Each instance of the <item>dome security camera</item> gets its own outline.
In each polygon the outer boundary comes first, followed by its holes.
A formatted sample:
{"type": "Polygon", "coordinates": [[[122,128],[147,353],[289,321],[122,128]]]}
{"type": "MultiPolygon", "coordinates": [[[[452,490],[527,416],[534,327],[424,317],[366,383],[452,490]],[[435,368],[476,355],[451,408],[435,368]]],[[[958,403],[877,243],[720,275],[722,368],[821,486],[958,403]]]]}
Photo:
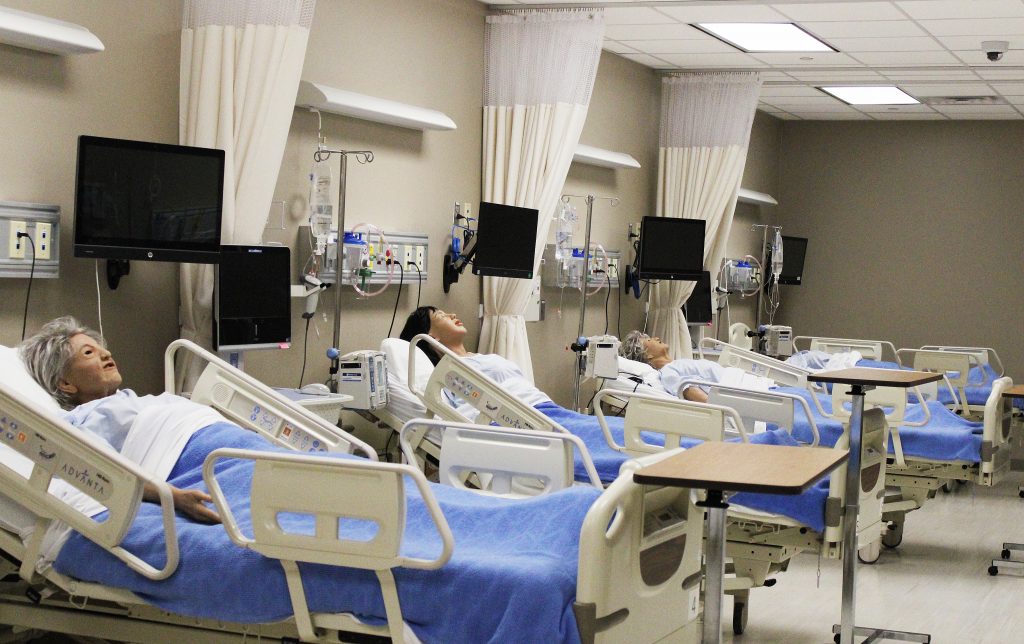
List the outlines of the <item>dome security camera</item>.
{"type": "Polygon", "coordinates": [[[1001,60],[1004,54],[1009,48],[1009,43],[1006,41],[983,41],[981,44],[981,48],[986,54],[987,60],[994,62],[1001,60]]]}

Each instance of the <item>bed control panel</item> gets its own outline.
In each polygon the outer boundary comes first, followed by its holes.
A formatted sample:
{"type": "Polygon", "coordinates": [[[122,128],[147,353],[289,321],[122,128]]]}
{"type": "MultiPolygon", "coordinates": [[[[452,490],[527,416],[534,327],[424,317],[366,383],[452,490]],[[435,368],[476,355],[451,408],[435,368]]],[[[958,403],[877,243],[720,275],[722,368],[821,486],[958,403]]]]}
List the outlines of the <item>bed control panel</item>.
{"type": "Polygon", "coordinates": [[[454,372],[449,371],[444,376],[444,386],[456,396],[466,401],[488,417],[493,419],[503,426],[521,429],[536,429],[533,425],[518,415],[511,412],[497,399],[490,396],[475,384],[454,372]]]}

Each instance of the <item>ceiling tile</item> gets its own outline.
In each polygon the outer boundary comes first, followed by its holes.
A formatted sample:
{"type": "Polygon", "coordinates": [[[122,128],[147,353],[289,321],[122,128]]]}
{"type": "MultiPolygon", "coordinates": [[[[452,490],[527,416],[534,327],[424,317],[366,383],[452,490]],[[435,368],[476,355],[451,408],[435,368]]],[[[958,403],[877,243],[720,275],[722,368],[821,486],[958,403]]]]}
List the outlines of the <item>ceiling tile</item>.
{"type": "Polygon", "coordinates": [[[658,58],[645,54],[631,54],[627,53],[621,55],[623,57],[646,66],[656,69],[672,69],[674,65],[658,58]]]}
{"type": "Polygon", "coordinates": [[[881,112],[879,113],[872,113],[871,117],[876,120],[948,120],[948,116],[934,112],[907,113],[901,112],[881,112]]]}
{"type": "Polygon", "coordinates": [[[1024,95],[1024,82],[1017,83],[992,83],[991,86],[997,92],[1005,96],[1010,95],[1024,95]]]}
{"type": "Polygon", "coordinates": [[[979,96],[990,95],[994,92],[987,84],[981,83],[946,84],[936,84],[904,84],[900,86],[904,91],[916,97],[953,96],[979,96]]]}
{"type": "Polygon", "coordinates": [[[867,21],[898,20],[906,18],[903,14],[889,2],[815,2],[795,4],[774,4],[775,8],[790,18],[796,21],[867,21]]]}
{"type": "Polygon", "coordinates": [[[676,22],[664,14],[652,8],[644,7],[625,7],[618,6],[614,7],[604,7],[604,13],[606,25],[627,25],[650,24],[663,24],[676,22]]]}
{"type": "Polygon", "coordinates": [[[855,111],[838,113],[832,112],[802,112],[797,114],[801,120],[864,120],[868,118],[864,115],[855,111]]]}
{"type": "Polygon", "coordinates": [[[736,3],[729,6],[725,3],[718,3],[726,6],[698,6],[688,7],[672,6],[658,7],[658,10],[681,22],[689,23],[704,22],[787,22],[787,17],[766,5],[736,3]]]}
{"type": "Polygon", "coordinates": [[[860,111],[867,113],[935,113],[931,106],[920,104],[915,105],[901,105],[897,106],[885,105],[863,105],[857,106],[860,111]]]}
{"type": "Polygon", "coordinates": [[[927,35],[925,31],[916,26],[912,21],[906,20],[898,21],[851,21],[843,22],[827,21],[803,23],[800,25],[815,35],[825,38],[836,38],[843,37],[858,38],[914,37],[927,35]]]}
{"type": "Polygon", "coordinates": [[[952,52],[961,60],[970,65],[975,65],[986,67],[1014,66],[1019,67],[1024,63],[1024,50],[1012,50],[1006,52],[1000,61],[989,61],[985,52],[978,50],[956,51],[952,52]]]}
{"type": "Polygon", "coordinates": [[[884,80],[884,77],[874,71],[862,69],[853,69],[849,70],[794,70],[789,74],[798,80],[809,82],[817,82],[822,79],[827,82],[836,81],[841,81],[862,82],[867,81],[884,80]]]}
{"type": "Polygon", "coordinates": [[[797,86],[784,86],[762,85],[760,93],[761,99],[777,97],[793,97],[797,96],[810,97],[821,97],[821,92],[815,88],[801,85],[797,86]]]}
{"type": "Polygon", "coordinates": [[[603,49],[617,54],[632,53],[638,53],[637,50],[622,43],[612,40],[608,40],[606,39],[603,44],[603,49]]]}
{"type": "Polygon", "coordinates": [[[981,106],[973,105],[937,105],[932,107],[937,111],[949,115],[998,115],[1017,114],[1016,109],[1011,105],[998,104],[981,106]]]}
{"type": "Polygon", "coordinates": [[[988,80],[1024,80],[1024,70],[1019,68],[1015,69],[1002,69],[987,68],[983,69],[975,69],[974,72],[983,79],[988,80]]]}
{"type": "Polygon", "coordinates": [[[736,53],[736,48],[716,39],[708,37],[704,39],[647,40],[625,41],[626,44],[641,52],[655,55],[662,54],[703,53],[736,53]]]}
{"type": "Polygon", "coordinates": [[[945,51],[934,51],[932,52],[866,52],[851,54],[851,57],[870,66],[884,66],[903,67],[909,65],[940,65],[955,64],[959,62],[955,56],[945,51]]]}
{"type": "Polygon", "coordinates": [[[766,66],[747,54],[738,52],[730,53],[706,54],[695,53],[691,54],[665,54],[658,57],[681,68],[724,67],[757,69],[766,66]]]}
{"type": "Polygon", "coordinates": [[[895,81],[905,82],[926,81],[978,81],[977,75],[970,69],[959,69],[939,68],[927,72],[927,68],[913,69],[887,69],[883,68],[878,71],[888,78],[895,81]]]}
{"type": "Polygon", "coordinates": [[[766,53],[752,53],[751,56],[767,64],[775,66],[792,66],[796,67],[809,66],[857,66],[859,62],[841,52],[768,52],[766,53]]]}
{"type": "Polygon", "coordinates": [[[846,104],[828,95],[823,92],[819,91],[817,96],[781,97],[762,97],[760,100],[766,104],[785,109],[790,108],[797,108],[812,109],[816,111],[844,111],[851,108],[846,104]]]}
{"type": "Polygon", "coordinates": [[[930,0],[924,1],[902,1],[894,3],[912,18],[919,20],[934,19],[998,18],[1015,17],[1024,17],[1024,4],[1017,0],[986,0],[982,2],[976,1],[952,0],[930,0]]]}
{"type": "Polygon", "coordinates": [[[605,37],[621,41],[636,40],[679,39],[685,38],[690,39],[705,39],[710,37],[703,32],[688,25],[677,23],[668,23],[655,25],[610,25],[606,27],[605,37]]]}
{"type": "Polygon", "coordinates": [[[1013,35],[1003,34],[993,34],[982,37],[976,36],[936,36],[936,39],[945,47],[951,50],[981,50],[981,44],[983,40],[999,40],[1008,41],[1010,50],[1017,49],[1024,49],[1024,37],[1020,34],[1013,35]]]}
{"type": "Polygon", "coordinates": [[[778,81],[792,81],[794,77],[784,72],[773,70],[762,70],[758,72],[763,82],[778,81]]]}
{"type": "Polygon", "coordinates": [[[943,20],[923,20],[918,23],[931,34],[938,36],[971,36],[988,37],[994,34],[1009,33],[1024,33],[1024,17],[1021,18],[995,18],[973,19],[943,20]]]}
{"type": "Polygon", "coordinates": [[[943,46],[931,37],[923,36],[921,37],[891,38],[831,38],[830,43],[841,51],[848,53],[865,52],[931,51],[942,50],[943,46]]]}
{"type": "Polygon", "coordinates": [[[1011,104],[1016,106],[1020,106],[1024,105],[1024,95],[1004,95],[1004,98],[1011,104]]]}

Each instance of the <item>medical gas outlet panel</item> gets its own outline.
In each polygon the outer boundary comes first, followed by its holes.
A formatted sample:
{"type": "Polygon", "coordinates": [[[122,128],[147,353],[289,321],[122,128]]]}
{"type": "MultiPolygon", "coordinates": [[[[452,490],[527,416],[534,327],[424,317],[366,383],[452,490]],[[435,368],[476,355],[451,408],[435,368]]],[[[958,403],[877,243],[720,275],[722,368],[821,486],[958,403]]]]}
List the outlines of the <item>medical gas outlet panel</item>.
{"type": "MultiPolygon", "coordinates": [[[[556,255],[556,244],[546,244],[542,260],[542,283],[545,287],[560,288],[580,288],[581,280],[584,269],[584,257],[582,248],[574,248],[560,256],[556,255]]],[[[592,247],[590,257],[590,271],[586,281],[588,289],[610,285],[612,289],[619,287],[619,271],[624,269],[621,263],[621,252],[616,250],[603,251],[592,247]]]]}
{"type": "MultiPolygon", "coordinates": [[[[387,281],[388,263],[387,249],[380,243],[377,234],[363,232],[353,237],[349,232],[343,240],[343,258],[342,285],[382,284],[387,281]]],[[[414,284],[421,279],[425,283],[428,278],[428,264],[429,236],[424,233],[383,232],[384,236],[390,245],[394,260],[401,263],[402,269],[395,266],[391,282],[396,285],[404,270],[404,284],[414,284]]],[[[322,267],[317,276],[325,283],[334,284],[337,278],[336,253],[336,233],[332,231],[327,246],[322,267]]],[[[308,226],[299,226],[299,240],[308,239],[308,226]]]]}
{"type": "Polygon", "coordinates": [[[0,278],[59,278],[59,249],[60,207],[55,205],[0,201],[0,278]]]}

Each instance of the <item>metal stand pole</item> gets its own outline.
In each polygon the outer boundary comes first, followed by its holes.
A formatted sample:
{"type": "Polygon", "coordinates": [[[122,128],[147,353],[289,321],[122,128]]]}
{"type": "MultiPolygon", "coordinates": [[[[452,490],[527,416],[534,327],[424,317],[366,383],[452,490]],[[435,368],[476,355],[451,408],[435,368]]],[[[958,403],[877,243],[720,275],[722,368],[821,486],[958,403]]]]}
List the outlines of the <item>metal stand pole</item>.
{"type": "Polygon", "coordinates": [[[725,522],[728,505],[725,501],[723,490],[707,490],[707,499],[696,504],[707,509],[708,534],[705,567],[705,588],[703,618],[702,644],[718,644],[721,640],[721,619],[724,567],[725,535],[725,522]]]}
{"type": "Polygon", "coordinates": [[[850,392],[852,399],[852,409],[849,425],[850,437],[846,476],[843,543],[843,570],[840,639],[840,644],[853,644],[855,621],[855,581],[857,561],[857,520],[859,505],[859,486],[863,413],[866,392],[875,387],[864,385],[852,385],[850,392]]]}
{"type": "MultiPolygon", "coordinates": [[[[577,338],[583,337],[586,312],[586,296],[587,284],[590,272],[590,247],[593,203],[596,198],[592,195],[586,195],[587,213],[585,230],[584,259],[584,265],[581,279],[580,290],[581,294],[580,301],[580,311],[577,338]]],[[[576,359],[573,396],[573,409],[580,412],[580,387],[584,366],[583,362],[584,357],[582,352],[576,352],[576,359]]]]}

